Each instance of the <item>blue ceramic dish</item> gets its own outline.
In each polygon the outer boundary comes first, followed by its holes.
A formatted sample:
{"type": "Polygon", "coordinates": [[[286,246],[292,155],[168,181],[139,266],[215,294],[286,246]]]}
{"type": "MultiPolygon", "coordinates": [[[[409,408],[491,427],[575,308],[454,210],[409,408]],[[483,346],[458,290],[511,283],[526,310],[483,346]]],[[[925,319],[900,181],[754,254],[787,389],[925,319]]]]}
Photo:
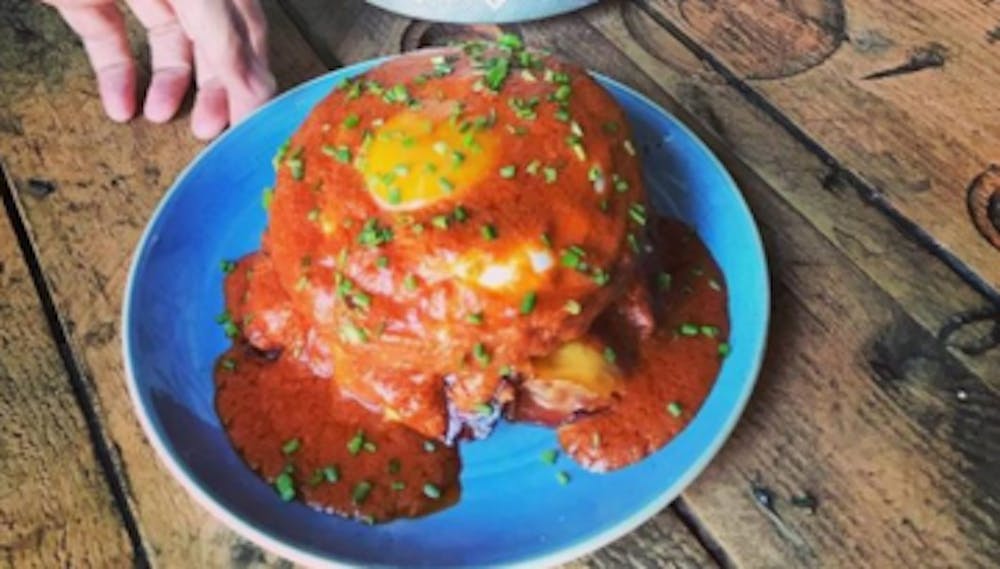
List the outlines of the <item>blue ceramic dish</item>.
{"type": "Polygon", "coordinates": [[[462,498],[456,506],[429,517],[368,526],[323,514],[297,503],[285,503],[243,463],[227,439],[214,409],[213,362],[229,343],[213,318],[223,310],[221,262],[257,249],[267,219],[260,200],[262,188],[274,183],[270,157],[333,85],[378,63],[367,62],[333,72],[286,93],[212,143],[179,177],[157,208],[138,246],[127,284],[123,308],[123,350],[129,388],[146,435],[173,475],[206,508],[242,535],[285,557],[308,565],[459,566],[516,565],[537,567],[566,561],[598,548],[632,530],[668,504],[703,469],[733,428],[752,390],[764,350],[769,309],[769,291],[765,260],[756,226],[738,190],[719,162],[690,131],[646,98],[610,79],[597,77],[626,110],[644,157],[647,187],[657,209],[693,224],[722,268],[729,286],[732,350],[711,393],[691,424],[665,448],[633,466],[605,475],[588,474],[563,456],[555,469],[538,459],[542,451],[556,446],[554,431],[522,425],[503,425],[486,441],[462,446],[462,498]],[[560,469],[570,473],[571,484],[559,486],[554,475],[560,469]]]}

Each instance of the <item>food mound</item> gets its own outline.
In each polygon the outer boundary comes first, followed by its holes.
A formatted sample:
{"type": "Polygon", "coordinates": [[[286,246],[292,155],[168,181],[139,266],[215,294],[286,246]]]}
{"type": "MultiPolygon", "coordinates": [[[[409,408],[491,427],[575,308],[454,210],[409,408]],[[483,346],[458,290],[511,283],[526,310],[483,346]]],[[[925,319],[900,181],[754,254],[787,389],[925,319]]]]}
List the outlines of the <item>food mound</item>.
{"type": "Polygon", "coordinates": [[[717,268],[694,235],[680,224],[652,219],[643,188],[639,161],[624,114],[612,97],[581,69],[523,47],[515,36],[503,36],[497,44],[476,43],[404,54],[342,84],[320,103],[275,157],[276,187],[265,195],[271,218],[259,252],[228,267],[226,327],[240,341],[219,361],[217,406],[237,449],[288,499],[299,496],[318,507],[377,521],[425,513],[458,499],[458,441],[485,438],[501,418],[557,426],[563,449],[586,468],[599,471],[623,467],[658,449],[680,430],[704,398],[728,349],[724,291],[717,268]]]}

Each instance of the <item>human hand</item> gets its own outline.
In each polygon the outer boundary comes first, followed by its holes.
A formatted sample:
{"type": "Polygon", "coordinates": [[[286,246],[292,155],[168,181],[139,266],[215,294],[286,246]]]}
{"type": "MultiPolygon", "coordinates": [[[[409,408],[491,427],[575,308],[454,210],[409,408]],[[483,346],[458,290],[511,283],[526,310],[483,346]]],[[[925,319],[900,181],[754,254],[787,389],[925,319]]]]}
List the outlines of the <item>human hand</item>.
{"type": "MultiPolygon", "coordinates": [[[[195,75],[197,90],[191,116],[191,131],[200,139],[214,138],[229,124],[233,124],[272,96],[275,89],[275,81],[268,68],[266,49],[266,20],[257,0],[127,0],[127,4],[146,30],[151,53],[152,77],[143,105],[143,114],[151,122],[162,123],[170,120],[176,113],[191,83],[192,69],[195,75]]],[[[113,0],[42,0],[56,8],[67,23],[81,38],[96,76],[101,99],[106,112],[113,121],[124,122],[130,120],[137,112],[136,63],[130,50],[123,17],[113,0]]]]}

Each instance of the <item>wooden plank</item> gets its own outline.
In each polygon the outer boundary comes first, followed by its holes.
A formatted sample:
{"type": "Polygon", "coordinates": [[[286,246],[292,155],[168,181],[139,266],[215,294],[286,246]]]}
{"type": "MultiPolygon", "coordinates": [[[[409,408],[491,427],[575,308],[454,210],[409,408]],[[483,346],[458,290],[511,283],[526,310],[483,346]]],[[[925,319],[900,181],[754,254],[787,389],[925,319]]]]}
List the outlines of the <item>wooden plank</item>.
{"type": "Polygon", "coordinates": [[[0,364],[0,472],[0,567],[128,566],[132,560],[132,546],[88,434],[83,414],[77,404],[70,382],[49,331],[39,299],[6,214],[0,209],[0,364]]]}
{"type": "MultiPolygon", "coordinates": [[[[150,213],[175,175],[202,146],[190,135],[186,116],[160,127],[138,119],[127,125],[115,125],[103,115],[91,74],[77,41],[54,12],[38,3],[0,0],[6,24],[0,30],[0,154],[8,164],[40,259],[82,373],[98,404],[107,436],[116,450],[128,495],[152,564],[168,567],[249,567],[288,564],[237,537],[194,503],[166,471],[143,436],[126,389],[121,362],[118,324],[122,290],[133,249],[150,213]],[[40,198],[30,191],[28,179],[41,179],[55,187],[53,194],[40,198]]],[[[265,2],[271,30],[272,62],[281,87],[286,88],[325,70],[277,4],[265,2]]],[[[4,493],[3,512],[9,507],[45,509],[45,505],[4,493]]],[[[115,539],[105,538],[95,522],[88,548],[110,548],[115,539]]],[[[68,493],[62,500],[80,504],[79,516],[87,514],[85,496],[73,496],[66,487],[52,486],[68,493]]],[[[25,539],[58,539],[59,525],[53,522],[52,537],[46,533],[26,534],[25,539]]],[[[129,22],[137,49],[144,50],[134,21],[129,22]]],[[[65,519],[76,523],[77,510],[65,510],[65,519]]],[[[17,365],[31,365],[32,356],[17,357],[17,365]]],[[[126,566],[125,562],[94,565],[126,566]]],[[[43,397],[43,388],[31,393],[43,397]]],[[[62,450],[71,455],[73,446],[62,450]]]]}
{"type": "Polygon", "coordinates": [[[1000,3],[929,0],[829,0],[802,2],[778,2],[774,0],[635,0],[698,47],[700,54],[713,59],[732,79],[792,122],[793,127],[861,181],[864,190],[914,222],[995,289],[1000,287],[1000,220],[995,209],[990,217],[986,201],[971,193],[974,180],[1000,161],[1000,110],[995,89],[1000,79],[1000,48],[989,32],[1000,22],[1000,3]]]}
{"type": "MultiPolygon", "coordinates": [[[[776,280],[776,306],[770,353],[758,392],[732,441],[682,499],[710,539],[718,542],[736,566],[988,566],[1000,543],[995,520],[998,512],[997,457],[998,350],[969,354],[936,338],[954,315],[991,308],[988,301],[831,175],[829,166],[701,62],[642,12],[622,12],[622,5],[607,3],[582,14],[519,27],[530,43],[542,45],[634,85],[689,123],[721,153],[744,189],[764,230],[776,280]],[[820,507],[815,515],[791,506],[789,497],[806,492],[816,494],[820,507]],[[755,484],[772,492],[776,514],[761,508],[751,491],[755,484]]],[[[369,41],[369,53],[401,41],[409,47],[469,32],[447,26],[415,23],[400,40],[394,37],[354,38],[350,60],[366,57],[361,41],[369,41]]],[[[309,8],[305,0],[293,3],[299,10],[309,8]]]]}

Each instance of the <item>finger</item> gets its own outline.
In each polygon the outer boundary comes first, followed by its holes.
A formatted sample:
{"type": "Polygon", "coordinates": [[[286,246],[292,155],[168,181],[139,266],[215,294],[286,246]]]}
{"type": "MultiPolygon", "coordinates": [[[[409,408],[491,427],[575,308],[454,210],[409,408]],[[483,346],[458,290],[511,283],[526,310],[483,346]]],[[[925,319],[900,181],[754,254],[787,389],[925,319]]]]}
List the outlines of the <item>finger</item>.
{"type": "Polygon", "coordinates": [[[100,96],[106,113],[113,121],[124,122],[133,117],[136,111],[136,70],[128,42],[122,15],[113,3],[67,6],[57,6],[60,13],[69,26],[80,36],[97,79],[100,96]]]}
{"type": "Polygon", "coordinates": [[[252,50],[259,60],[266,65],[269,63],[267,36],[267,23],[266,16],[257,0],[233,0],[236,8],[243,19],[252,50]]]}
{"type": "Polygon", "coordinates": [[[214,74],[201,49],[196,46],[195,51],[195,69],[197,85],[197,91],[191,117],[191,125],[192,131],[197,138],[204,140],[212,139],[224,130],[229,121],[229,109],[226,91],[220,79],[214,74]]]}
{"type": "Polygon", "coordinates": [[[255,55],[249,43],[248,31],[242,17],[229,0],[174,0],[174,8],[184,28],[195,45],[196,51],[201,50],[207,63],[226,88],[231,123],[237,121],[271,97],[275,90],[275,82],[265,63],[255,55]]]}
{"type": "Polygon", "coordinates": [[[192,66],[192,48],[189,40],[170,6],[163,0],[129,0],[128,4],[147,31],[153,74],[144,105],[144,114],[151,122],[166,122],[176,114],[190,85],[192,66]]]}

